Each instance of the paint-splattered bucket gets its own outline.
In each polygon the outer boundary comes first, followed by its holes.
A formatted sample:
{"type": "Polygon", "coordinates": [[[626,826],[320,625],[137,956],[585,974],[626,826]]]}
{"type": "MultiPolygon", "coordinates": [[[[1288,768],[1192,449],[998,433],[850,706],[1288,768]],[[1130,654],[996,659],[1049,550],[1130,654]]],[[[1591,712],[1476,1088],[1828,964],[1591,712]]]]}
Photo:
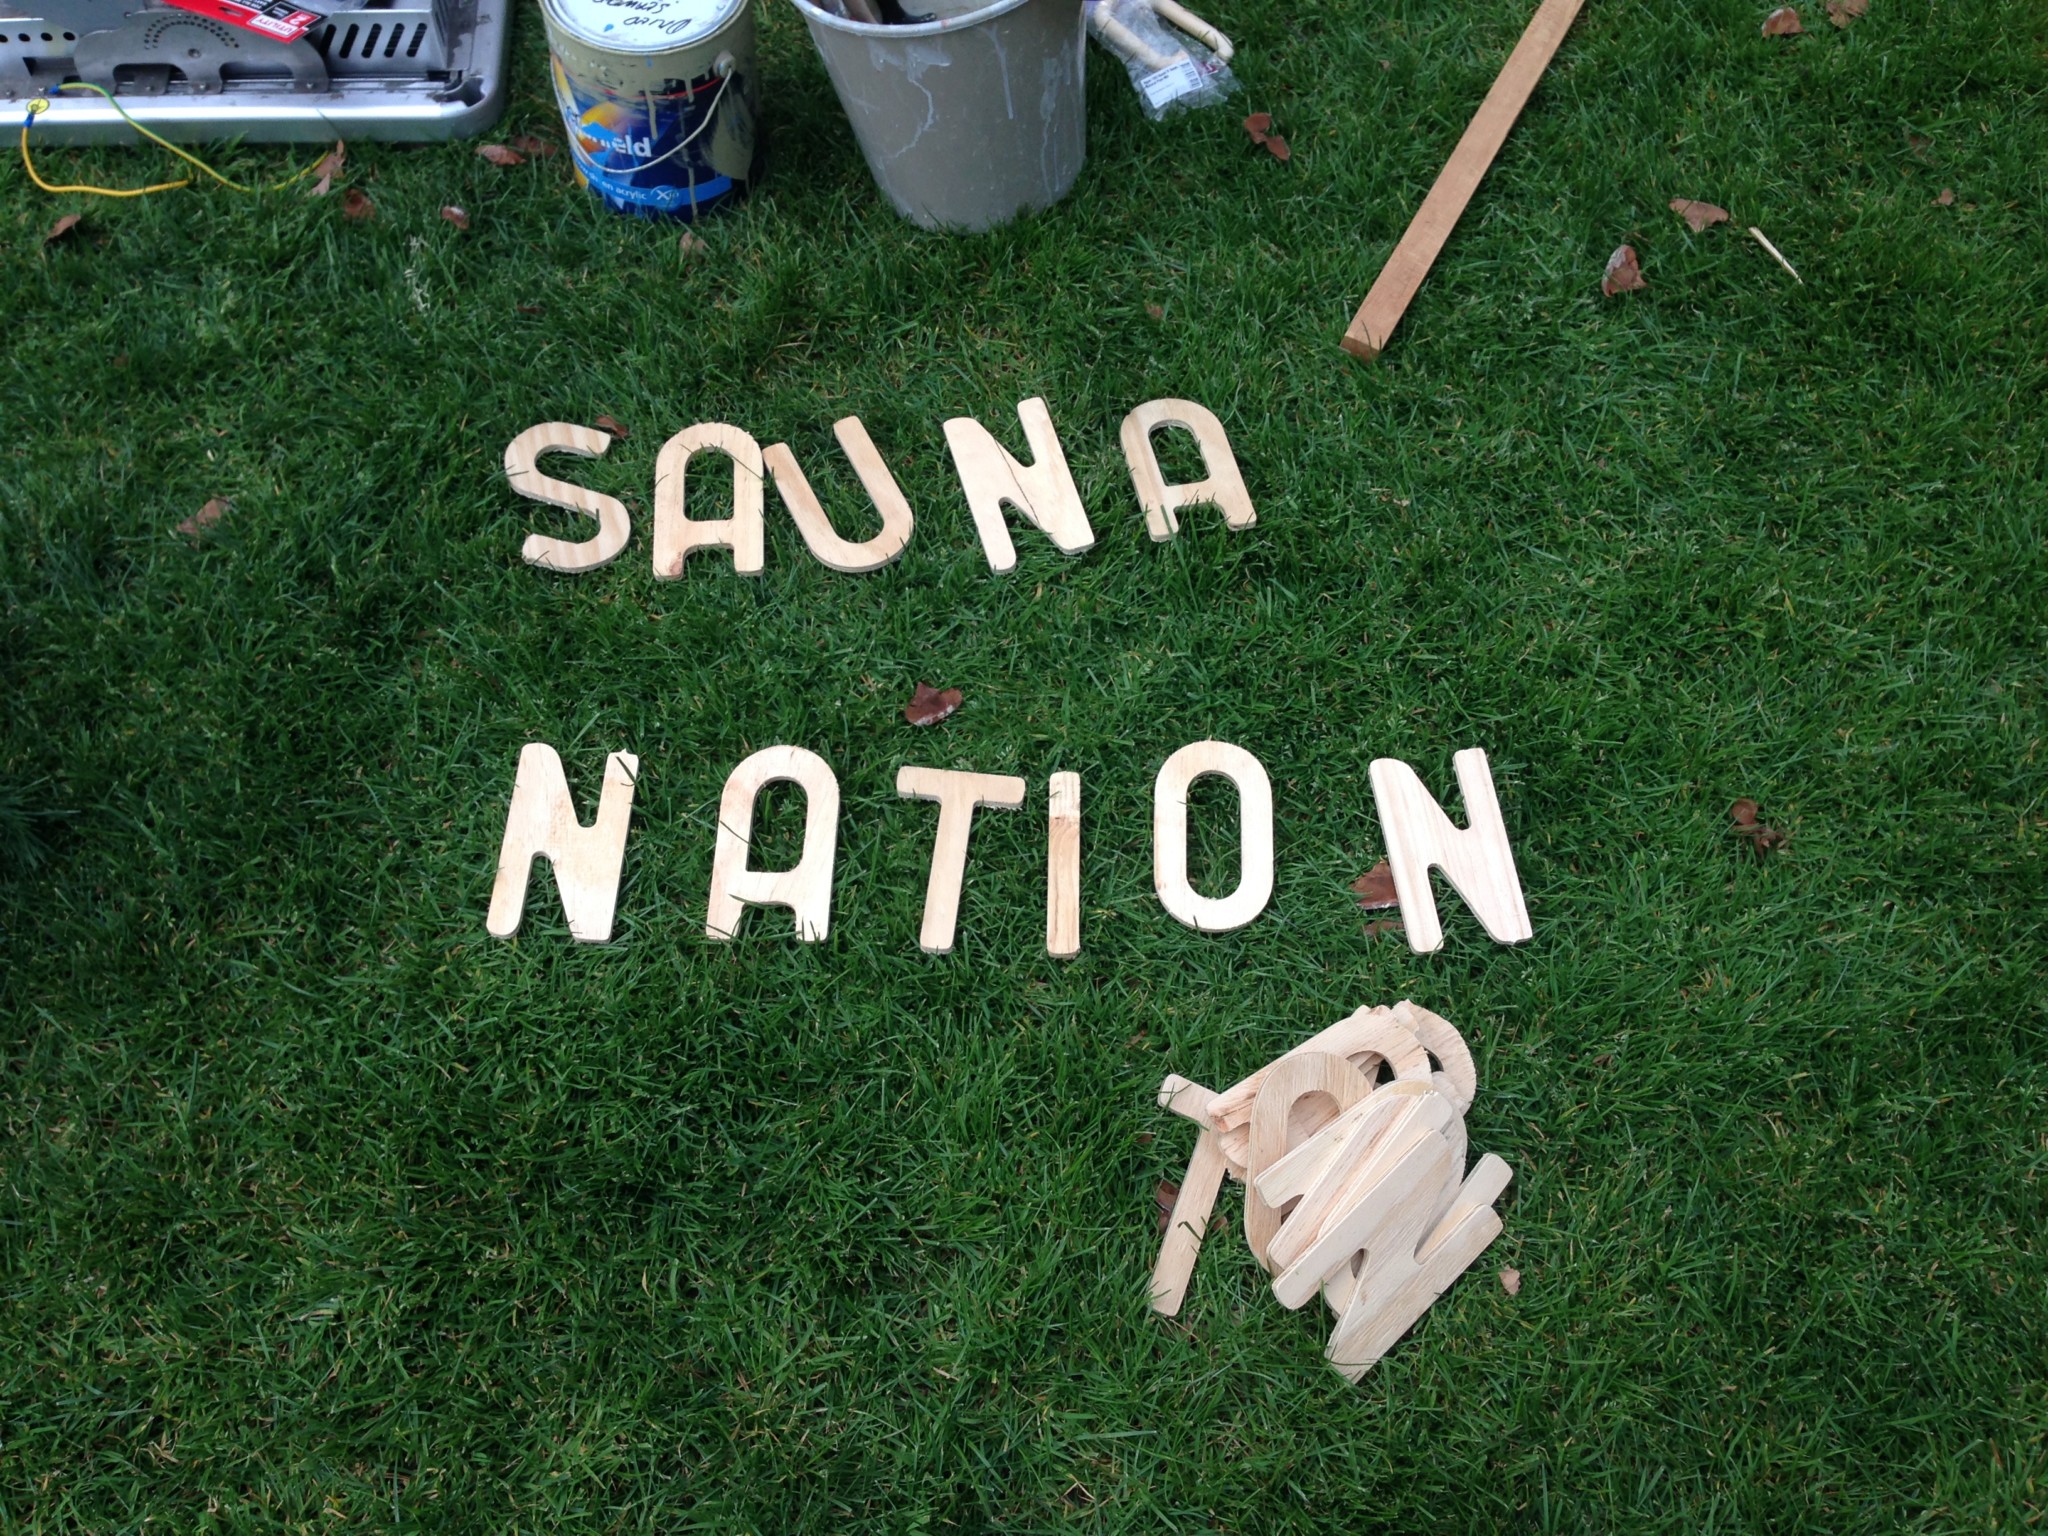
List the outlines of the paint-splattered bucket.
{"type": "Polygon", "coordinates": [[[542,0],[554,84],[578,178],[612,210],[638,216],[688,219],[743,195],[757,174],[755,35],[749,0],[542,0]]]}

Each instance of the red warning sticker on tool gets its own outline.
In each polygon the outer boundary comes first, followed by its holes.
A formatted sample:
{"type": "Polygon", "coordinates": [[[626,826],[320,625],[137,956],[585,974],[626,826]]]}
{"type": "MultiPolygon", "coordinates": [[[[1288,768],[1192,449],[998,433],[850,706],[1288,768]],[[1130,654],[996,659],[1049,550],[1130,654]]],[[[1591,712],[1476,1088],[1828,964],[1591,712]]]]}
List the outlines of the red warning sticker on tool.
{"type": "Polygon", "coordinates": [[[281,42],[295,42],[326,18],[323,14],[304,9],[283,0],[198,0],[165,0],[171,6],[215,19],[281,42]]]}

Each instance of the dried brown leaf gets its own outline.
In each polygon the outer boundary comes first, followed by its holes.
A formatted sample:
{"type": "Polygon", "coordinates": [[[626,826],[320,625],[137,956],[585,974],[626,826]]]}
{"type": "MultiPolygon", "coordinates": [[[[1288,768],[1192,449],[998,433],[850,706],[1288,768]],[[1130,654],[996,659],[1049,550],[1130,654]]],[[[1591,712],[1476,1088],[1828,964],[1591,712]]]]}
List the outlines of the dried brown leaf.
{"type": "Polygon", "coordinates": [[[468,230],[471,225],[470,217],[465,209],[457,205],[444,205],[440,211],[440,217],[462,230],[468,230]]]}
{"type": "Polygon", "coordinates": [[[1155,321],[1163,321],[1166,311],[1162,305],[1155,303],[1148,303],[1145,307],[1149,317],[1155,321]]]}
{"type": "Polygon", "coordinates": [[[59,241],[71,234],[81,222],[82,214],[72,213],[59,217],[44,236],[44,245],[59,241]]]}
{"type": "Polygon", "coordinates": [[[1247,116],[1243,121],[1243,127],[1255,143],[1263,144],[1272,124],[1271,113],[1259,112],[1247,116]]]}
{"type": "Polygon", "coordinates": [[[1632,246],[1624,244],[1615,250],[1606,264],[1601,285],[1603,294],[1610,297],[1623,292],[1646,289],[1647,284],[1642,274],[1637,255],[1632,246]]]}
{"type": "Polygon", "coordinates": [[[1504,1291],[1511,1296],[1518,1295],[1521,1288],[1521,1275],[1518,1270],[1511,1268],[1503,1268],[1499,1273],[1500,1282],[1504,1291]]]}
{"type": "Polygon", "coordinates": [[[1856,19],[1867,13],[1869,0],[1827,0],[1827,13],[1832,24],[1838,28],[1846,28],[1856,19]]]}
{"type": "Polygon", "coordinates": [[[1399,931],[1405,926],[1400,918],[1375,920],[1365,925],[1363,931],[1368,938],[1376,937],[1383,933],[1399,931]]]}
{"type": "Polygon", "coordinates": [[[1797,10],[1788,5],[1772,11],[1762,24],[1761,35],[1766,37],[1799,35],[1804,31],[1797,10]]]}
{"type": "Polygon", "coordinates": [[[218,522],[231,508],[231,503],[218,497],[207,500],[198,511],[177,526],[178,533],[197,543],[204,531],[218,522]]]}
{"type": "Polygon", "coordinates": [[[608,414],[600,414],[594,418],[592,425],[618,439],[627,439],[630,435],[629,430],[608,414]]]}
{"type": "Polygon", "coordinates": [[[1724,208],[1698,200],[1673,198],[1668,206],[1683,217],[1694,233],[1702,232],[1711,225],[1729,220],[1731,214],[1724,208]]]}
{"type": "Polygon", "coordinates": [[[1735,836],[1747,839],[1752,852],[1761,859],[1789,844],[1789,836],[1781,831],[1760,822],[1760,806],[1752,799],[1743,796],[1730,806],[1731,830],[1735,836]]]}
{"type": "Polygon", "coordinates": [[[961,706],[964,698],[960,690],[952,688],[939,690],[921,682],[916,685],[912,699],[904,711],[905,719],[914,726],[928,726],[945,720],[961,706]]]}
{"type": "Polygon", "coordinates": [[[538,304],[519,304],[514,307],[519,313],[531,315],[539,315],[546,312],[546,306],[538,304]]]}
{"type": "Polygon", "coordinates": [[[558,154],[558,147],[549,141],[530,135],[518,135],[508,141],[511,148],[527,156],[546,158],[558,154]]]}
{"type": "Polygon", "coordinates": [[[685,230],[681,235],[679,241],[679,248],[682,254],[687,257],[699,256],[709,253],[709,244],[693,232],[685,230]]]}
{"type": "Polygon", "coordinates": [[[1367,910],[1379,910],[1398,906],[1398,899],[1389,860],[1383,859],[1352,883],[1350,889],[1357,894],[1361,908],[1367,910]]]}
{"type": "Polygon", "coordinates": [[[1908,134],[1909,149],[1918,157],[1925,158],[1926,152],[1931,146],[1931,138],[1915,134],[1908,134]]]}
{"type": "Polygon", "coordinates": [[[342,210],[345,217],[354,221],[365,221],[373,217],[376,211],[375,204],[369,196],[358,188],[350,188],[344,196],[342,210]]]}
{"type": "Polygon", "coordinates": [[[1277,160],[1285,162],[1291,159],[1291,151],[1285,138],[1278,135],[1270,135],[1261,141],[1270,154],[1277,160]]]}
{"type": "Polygon", "coordinates": [[[1179,1197],[1180,1185],[1172,1181],[1161,1179],[1155,1187],[1155,1203],[1158,1233],[1163,1236],[1168,1230],[1172,1211],[1179,1197]]]}
{"type": "Polygon", "coordinates": [[[341,173],[346,161],[345,143],[337,138],[335,146],[315,166],[312,173],[317,179],[309,194],[314,197],[324,197],[331,191],[333,180],[341,173]]]}
{"type": "Polygon", "coordinates": [[[507,145],[494,143],[480,146],[474,152],[494,165],[502,167],[514,167],[525,163],[525,156],[507,145]]]}
{"type": "Polygon", "coordinates": [[[1933,201],[1935,205],[1945,207],[1952,206],[1955,201],[1955,194],[1951,188],[1943,187],[1933,201]]]}

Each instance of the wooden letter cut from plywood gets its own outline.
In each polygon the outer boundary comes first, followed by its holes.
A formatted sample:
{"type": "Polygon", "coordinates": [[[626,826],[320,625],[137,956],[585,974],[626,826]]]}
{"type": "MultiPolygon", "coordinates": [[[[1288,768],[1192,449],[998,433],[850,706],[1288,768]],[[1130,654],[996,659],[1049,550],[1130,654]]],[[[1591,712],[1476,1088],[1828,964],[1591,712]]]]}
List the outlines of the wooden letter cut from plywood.
{"type": "Polygon", "coordinates": [[[1260,1173],[1367,1095],[1372,1084],[1342,1056],[1314,1052],[1289,1055],[1271,1066],[1253,1108],[1246,1158],[1248,1177],[1244,1223],[1246,1239],[1256,1261],[1270,1269],[1269,1247],[1282,1230],[1282,1211],[1260,1197],[1255,1185],[1260,1173]]]}
{"type": "Polygon", "coordinates": [[[1151,1281],[1151,1307],[1162,1315],[1173,1316],[1180,1310],[1226,1168],[1218,1133],[1206,1129],[1198,1135],[1196,1147],[1173,1207],[1151,1281]]]}
{"type": "Polygon", "coordinates": [[[521,554],[525,563],[568,574],[596,569],[615,559],[625,549],[631,534],[630,513],[621,501],[598,492],[540,474],[536,466],[541,453],[560,452],[586,458],[602,457],[612,440],[607,433],[570,423],[550,422],[532,426],[506,445],[504,469],[512,489],[521,496],[550,505],[587,514],[599,523],[594,537],[578,542],[533,533],[523,542],[521,554]]]}
{"type": "Polygon", "coordinates": [[[1532,938],[1532,929],[1485,753],[1477,748],[1459,751],[1453,759],[1469,826],[1461,831],[1449,819],[1410,766],[1399,760],[1384,757],[1371,762],[1370,776],[1407,937],[1414,953],[1429,953],[1441,948],[1443,936],[1429,877],[1430,867],[1438,867],[1498,943],[1518,943],[1532,938]]]}
{"type": "Polygon", "coordinates": [[[858,417],[845,417],[834,424],[835,435],[882,520],[882,531],[862,544],[842,538],[833,527],[787,444],[770,445],[763,454],[765,466],[812,555],[831,570],[852,574],[875,571],[900,557],[910,540],[914,525],[913,512],[858,417]]]}
{"type": "Polygon", "coordinates": [[[1081,779],[1076,772],[1056,772],[1050,777],[1049,802],[1046,943],[1048,953],[1057,958],[1071,958],[1079,953],[1081,920],[1080,898],[1081,848],[1081,779]]]}
{"type": "Polygon", "coordinates": [[[793,911],[797,937],[804,942],[822,941],[828,934],[840,793],[835,774],[821,757],[800,747],[770,746],[747,757],[728,777],[722,793],[707,912],[707,938],[727,942],[735,936],[745,905],[780,905],[793,911]],[[769,783],[787,781],[801,786],[808,802],[802,853],[795,867],[777,873],[748,868],[754,807],[759,792],[769,783]]]}
{"type": "Polygon", "coordinates": [[[1177,399],[1161,399],[1142,404],[1127,415],[1121,429],[1121,445],[1153,542],[1172,540],[1179,528],[1179,510],[1193,505],[1214,504],[1222,511],[1227,526],[1234,531],[1254,525],[1256,515],[1220,420],[1199,403],[1177,399]],[[1195,437],[1207,474],[1203,481],[1167,486],[1151,442],[1153,430],[1166,425],[1184,427],[1195,437]]]}
{"type": "Polygon", "coordinates": [[[897,789],[899,797],[936,801],[940,810],[920,935],[920,946],[926,953],[943,954],[953,950],[972,816],[979,805],[1013,810],[1022,806],[1027,786],[1022,778],[905,765],[898,770],[897,789]]]}
{"type": "Polygon", "coordinates": [[[1499,1157],[1486,1153],[1465,1179],[1445,1213],[1432,1220],[1422,1199],[1392,1213],[1366,1243],[1366,1257],[1351,1300],[1332,1335],[1325,1355],[1337,1369],[1353,1382],[1362,1377],[1502,1231],[1502,1221],[1492,1204],[1512,1179],[1512,1169],[1499,1157]]]}
{"type": "Polygon", "coordinates": [[[1032,465],[1020,465],[978,421],[960,416],[944,422],[944,431],[969,508],[991,569],[1001,575],[1016,565],[1015,551],[1001,508],[1008,502],[1067,554],[1078,554],[1093,546],[1094,535],[1053,426],[1045,401],[1035,396],[1019,404],[1018,415],[1034,457],[1032,465]]]}
{"type": "Polygon", "coordinates": [[[551,745],[528,742],[521,751],[487,917],[487,932],[499,938],[515,935],[522,920],[533,857],[543,854],[550,860],[571,934],[578,942],[609,942],[639,763],[636,754],[621,751],[608,757],[599,809],[591,827],[579,823],[560,757],[551,745]]]}
{"type": "Polygon", "coordinates": [[[1243,927],[1259,915],[1271,897],[1274,878],[1273,800],[1269,778],[1256,757],[1237,745],[1212,740],[1192,743],[1176,751],[1162,766],[1154,783],[1155,887],[1165,909],[1181,923],[1203,932],[1220,933],[1243,927]],[[1207,898],[1194,891],[1188,877],[1187,820],[1189,789],[1196,778],[1213,773],[1232,780],[1240,796],[1240,878],[1236,889],[1227,897],[1207,898]]]}
{"type": "Polygon", "coordinates": [[[720,423],[700,423],[675,434],[663,446],[657,458],[654,500],[653,571],[659,579],[681,578],[688,553],[695,548],[730,547],[736,573],[756,576],[764,569],[764,461],[758,442],[741,429],[720,423]],[[691,457],[708,449],[728,454],[733,463],[733,498],[731,515],[724,519],[693,520],[686,516],[686,474],[691,457]]]}

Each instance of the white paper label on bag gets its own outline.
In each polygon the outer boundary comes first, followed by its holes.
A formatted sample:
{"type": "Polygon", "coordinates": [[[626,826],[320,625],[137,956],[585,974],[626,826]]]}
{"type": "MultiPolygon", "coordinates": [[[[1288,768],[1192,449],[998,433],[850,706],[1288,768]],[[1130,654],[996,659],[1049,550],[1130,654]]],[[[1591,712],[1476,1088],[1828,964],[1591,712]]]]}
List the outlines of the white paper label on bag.
{"type": "Polygon", "coordinates": [[[1183,97],[1200,92],[1206,80],[1191,59],[1184,56],[1166,68],[1140,77],[1138,84],[1148,103],[1155,109],[1160,109],[1183,97]]]}

